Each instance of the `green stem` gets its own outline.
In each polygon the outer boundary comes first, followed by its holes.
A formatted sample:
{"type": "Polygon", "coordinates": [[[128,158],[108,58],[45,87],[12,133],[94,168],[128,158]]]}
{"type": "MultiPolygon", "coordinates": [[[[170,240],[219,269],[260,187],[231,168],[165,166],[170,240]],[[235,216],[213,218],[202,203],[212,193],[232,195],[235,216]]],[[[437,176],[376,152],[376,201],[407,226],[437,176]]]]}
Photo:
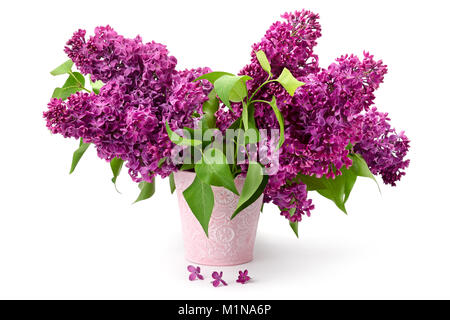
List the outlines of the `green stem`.
{"type": "Polygon", "coordinates": [[[266,103],[270,105],[270,102],[269,101],[261,100],[254,100],[251,102],[255,103],[259,102],[260,103],[266,103]]]}
{"type": "Polygon", "coordinates": [[[250,99],[249,103],[253,102],[253,99],[256,94],[261,90],[263,86],[272,82],[276,82],[278,80],[271,79],[273,80],[268,80],[262,84],[255,90],[250,99]]]}
{"type": "Polygon", "coordinates": [[[238,135],[236,143],[236,145],[235,160],[233,164],[233,171],[236,171],[237,169],[237,160],[239,145],[240,137],[242,122],[242,116],[241,116],[238,129],[238,135]]]}

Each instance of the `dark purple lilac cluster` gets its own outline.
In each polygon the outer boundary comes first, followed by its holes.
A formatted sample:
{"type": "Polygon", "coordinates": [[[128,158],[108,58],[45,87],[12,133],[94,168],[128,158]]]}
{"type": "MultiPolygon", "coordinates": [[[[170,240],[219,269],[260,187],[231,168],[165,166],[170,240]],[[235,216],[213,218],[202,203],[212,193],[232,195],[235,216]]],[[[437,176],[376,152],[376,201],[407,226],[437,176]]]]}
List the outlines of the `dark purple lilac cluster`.
{"type": "Polygon", "coordinates": [[[391,127],[387,113],[379,113],[375,107],[361,116],[362,124],[362,131],[361,140],[354,146],[354,151],[362,155],[373,174],[382,176],[384,183],[395,186],[397,181],[405,174],[404,170],[408,167],[410,160],[404,160],[409,149],[409,140],[405,135],[403,131],[397,134],[395,129],[391,127]]]}
{"type": "MultiPolygon", "coordinates": [[[[331,178],[341,174],[340,169],[344,166],[348,168],[352,164],[347,146],[351,143],[356,151],[362,155],[374,174],[381,174],[385,183],[394,184],[404,174],[403,170],[408,166],[409,161],[404,159],[408,149],[408,140],[404,134],[397,135],[387,122],[387,115],[369,109],[374,102],[374,92],[383,81],[388,68],[380,61],[374,60],[373,56],[365,52],[362,60],[353,55],[342,56],[326,69],[318,67],[318,58],[313,49],[321,35],[321,28],[318,22],[318,15],[308,11],[303,11],[283,15],[285,22],[276,22],[269,29],[261,41],[253,45],[251,63],[243,68],[241,74],[250,75],[254,79],[249,82],[249,94],[253,93],[267,80],[268,74],[262,68],[255,55],[256,51],[263,50],[269,61],[275,78],[279,76],[283,68],[288,68],[294,76],[305,84],[296,91],[292,98],[279,83],[273,82],[263,87],[255,96],[261,100],[270,100],[274,95],[285,122],[285,141],[279,156],[279,170],[276,176],[271,176],[265,191],[265,202],[273,202],[283,209],[297,208],[294,214],[281,213],[293,222],[300,221],[303,214],[309,215],[312,208],[311,200],[307,199],[305,186],[299,181],[297,185],[291,183],[298,173],[319,177],[324,176],[331,178]]],[[[255,117],[258,128],[278,128],[278,122],[269,105],[265,103],[255,103],[255,117]]],[[[236,118],[236,114],[232,114],[225,108],[220,108],[217,113],[219,128],[224,129],[236,118]]]]}
{"type": "Polygon", "coordinates": [[[66,137],[83,138],[83,142],[95,144],[99,157],[108,160],[117,157],[125,161],[131,176],[135,181],[152,181],[155,175],[167,176],[176,169],[170,162],[163,160],[170,157],[173,146],[166,133],[165,124],[166,120],[173,129],[194,126],[196,119],[191,115],[195,112],[201,115],[203,103],[212,87],[206,82],[192,82],[200,75],[211,71],[207,68],[179,71],[175,70],[177,60],[169,55],[165,46],[154,42],[144,44],[139,36],[134,39],[127,39],[117,34],[110,26],[96,28],[95,35],[85,41],[85,31],[79,29],[67,43],[65,51],[83,73],[92,75],[93,80],[100,80],[105,83],[98,95],[79,92],[69,97],[67,101],[53,98],[49,104],[49,110],[43,114],[47,121],[47,125],[53,133],[59,133],[66,137]]]}
{"type": "MultiPolygon", "coordinates": [[[[253,44],[250,63],[239,73],[253,78],[246,83],[249,95],[255,94],[255,99],[270,101],[274,96],[284,119],[285,141],[280,150],[278,174],[270,176],[264,195],[265,202],[272,202],[280,207],[283,215],[293,222],[301,221],[303,215],[309,215],[314,206],[307,196],[306,186],[295,177],[299,174],[331,178],[341,174],[341,169],[353,165],[349,156],[349,145],[364,158],[373,174],[381,175],[385,183],[393,185],[402,177],[409,162],[405,157],[409,147],[409,141],[402,131],[399,135],[390,125],[388,115],[380,112],[374,107],[375,91],[383,81],[388,67],[365,51],[362,59],[350,54],[339,58],[327,68],[320,68],[314,49],[321,34],[318,14],[304,10],[283,15],[284,21],[274,23],[259,43],[253,44]],[[278,82],[271,82],[257,91],[268,78],[267,72],[263,70],[255,54],[259,50],[263,51],[269,60],[273,77],[277,78],[286,67],[296,79],[305,83],[292,97],[278,82]]],[[[65,51],[81,72],[105,83],[98,95],[91,93],[75,93],[65,101],[52,98],[44,115],[49,129],[66,137],[83,138],[84,142],[94,144],[100,157],[109,161],[115,157],[124,160],[134,181],[152,181],[155,175],[167,176],[178,169],[168,160],[175,145],[170,141],[165,128],[166,121],[173,130],[185,127],[195,127],[212,86],[207,81],[193,82],[198,76],[210,72],[208,68],[176,71],[176,58],[170,56],[165,46],[154,42],[143,43],[141,38],[129,39],[120,36],[110,26],[96,28],[94,36],[86,40],[84,30],[78,30],[67,43],[65,51]]],[[[269,104],[256,102],[254,116],[259,129],[278,129],[279,123],[269,104]]],[[[241,114],[242,104],[233,103],[234,113],[222,104],[216,114],[218,129],[225,130],[241,114]]]]}

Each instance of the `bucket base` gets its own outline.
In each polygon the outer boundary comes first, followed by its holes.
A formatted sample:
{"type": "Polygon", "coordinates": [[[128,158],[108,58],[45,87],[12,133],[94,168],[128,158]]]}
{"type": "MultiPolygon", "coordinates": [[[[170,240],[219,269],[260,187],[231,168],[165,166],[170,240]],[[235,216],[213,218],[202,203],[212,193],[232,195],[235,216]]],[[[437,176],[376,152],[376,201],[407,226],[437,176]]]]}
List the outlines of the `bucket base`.
{"type": "Polygon", "coordinates": [[[208,266],[220,266],[224,267],[231,266],[236,266],[245,264],[250,262],[253,261],[253,257],[249,259],[236,262],[223,263],[219,263],[202,261],[197,261],[194,259],[190,259],[186,257],[185,256],[186,261],[197,265],[208,266]]]}

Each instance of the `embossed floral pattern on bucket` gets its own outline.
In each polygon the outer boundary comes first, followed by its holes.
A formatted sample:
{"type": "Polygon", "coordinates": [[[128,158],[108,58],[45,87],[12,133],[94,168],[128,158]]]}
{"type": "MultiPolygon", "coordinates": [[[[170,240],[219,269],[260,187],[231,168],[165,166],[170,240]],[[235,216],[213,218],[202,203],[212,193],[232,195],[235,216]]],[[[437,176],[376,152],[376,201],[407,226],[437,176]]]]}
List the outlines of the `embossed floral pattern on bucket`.
{"type": "MultiPolygon", "coordinates": [[[[242,264],[253,260],[253,251],[262,200],[262,196],[233,219],[230,218],[236,208],[239,197],[227,189],[220,187],[213,187],[215,204],[209,224],[209,239],[206,235],[202,227],[193,214],[183,196],[183,191],[191,184],[195,177],[195,173],[179,171],[174,174],[180,212],[185,252],[186,259],[197,264],[208,265],[219,265],[221,266],[242,264]]],[[[243,176],[238,176],[235,180],[236,188],[241,192],[245,179],[243,176]]]]}

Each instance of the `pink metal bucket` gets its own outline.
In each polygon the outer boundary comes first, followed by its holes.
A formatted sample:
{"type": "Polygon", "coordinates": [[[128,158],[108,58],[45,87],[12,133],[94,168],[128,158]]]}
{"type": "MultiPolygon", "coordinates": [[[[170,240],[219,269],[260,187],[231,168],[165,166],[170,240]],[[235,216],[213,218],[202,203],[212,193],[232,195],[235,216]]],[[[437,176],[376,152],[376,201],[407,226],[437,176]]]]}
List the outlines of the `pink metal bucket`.
{"type": "MultiPolygon", "coordinates": [[[[263,200],[263,196],[241,212],[232,221],[230,218],[237,206],[239,197],[223,187],[212,187],[214,194],[214,207],[209,225],[209,239],[206,235],[200,224],[193,214],[183,196],[183,192],[193,181],[195,177],[195,173],[179,171],[174,174],[182,225],[182,229],[186,259],[196,264],[216,266],[225,266],[236,265],[250,262],[253,258],[253,252],[261,205],[263,200]]],[[[244,177],[237,177],[234,181],[239,192],[241,191],[244,183],[244,177]]]]}

